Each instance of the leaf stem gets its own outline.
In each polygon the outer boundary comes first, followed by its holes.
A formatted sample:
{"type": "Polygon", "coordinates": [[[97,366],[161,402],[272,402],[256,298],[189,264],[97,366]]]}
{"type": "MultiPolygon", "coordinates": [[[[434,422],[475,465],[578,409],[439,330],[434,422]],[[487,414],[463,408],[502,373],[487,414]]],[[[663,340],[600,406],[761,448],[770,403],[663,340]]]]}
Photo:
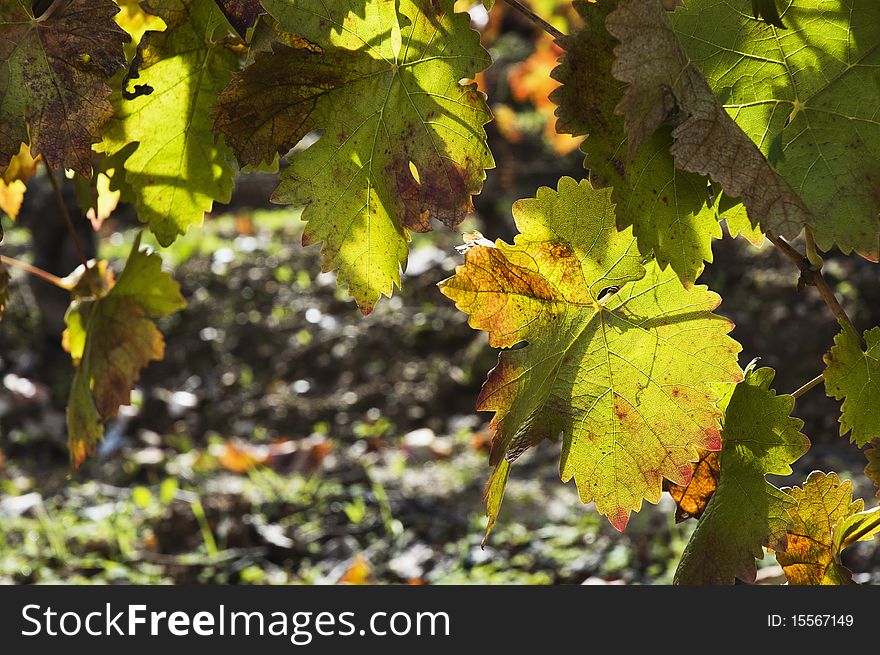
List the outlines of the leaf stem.
{"type": "Polygon", "coordinates": [[[820,374],[790,394],[795,399],[799,398],[806,393],[823,382],[824,380],[824,374],[820,374]]]}
{"type": "Polygon", "coordinates": [[[525,5],[517,0],[505,0],[505,2],[528,18],[530,20],[549,34],[556,40],[566,35],[525,5]]]}
{"type": "Polygon", "coordinates": [[[47,163],[46,168],[46,172],[52,188],[58,207],[61,212],[81,263],[85,269],[88,269],[88,259],[77,235],[69,212],[52,170],[47,163]]]}
{"type": "Polygon", "coordinates": [[[0,263],[4,264],[11,267],[17,268],[42,279],[47,282],[55,286],[65,290],[70,290],[70,285],[65,283],[63,279],[42,269],[17,259],[0,255],[0,263]]]}
{"type": "Polygon", "coordinates": [[[827,281],[823,275],[820,267],[814,266],[806,256],[794,248],[782,238],[768,231],[766,235],[769,241],[781,251],[802,273],[798,283],[799,290],[806,286],[812,286],[816,288],[821,298],[843,328],[850,331],[857,340],[862,350],[866,351],[867,347],[863,337],[837,299],[827,281]]]}

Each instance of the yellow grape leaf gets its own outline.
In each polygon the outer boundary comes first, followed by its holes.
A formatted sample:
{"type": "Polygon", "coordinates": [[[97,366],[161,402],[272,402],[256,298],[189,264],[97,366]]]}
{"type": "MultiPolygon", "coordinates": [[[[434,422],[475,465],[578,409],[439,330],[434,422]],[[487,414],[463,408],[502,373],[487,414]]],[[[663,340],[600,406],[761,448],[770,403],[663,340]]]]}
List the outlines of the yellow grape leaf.
{"type": "Polygon", "coordinates": [[[512,245],[499,241],[490,247],[472,242],[465,252],[465,264],[439,287],[468,317],[471,326],[488,332],[491,346],[506,348],[525,343],[524,347],[502,352],[480,395],[477,409],[495,412],[490,463],[499,467],[488,490],[491,523],[503,491],[504,469],[529,447],[562,436],[561,476],[564,482],[574,478],[583,502],[592,502],[621,531],[644,499],[658,503],[664,478],[683,485],[690,480],[699,449],[717,450],[721,447],[716,385],[742,379],[736,356],[741,347],[727,335],[733,324],[711,313],[721,300],[702,285],[684,290],[673,271],[662,272],[654,262],[643,264],[630,229],[618,233],[610,189],[594,190],[588,182],[562,178],[557,189],[540,188],[537,197],[518,201],[512,210],[520,232],[512,245]]]}

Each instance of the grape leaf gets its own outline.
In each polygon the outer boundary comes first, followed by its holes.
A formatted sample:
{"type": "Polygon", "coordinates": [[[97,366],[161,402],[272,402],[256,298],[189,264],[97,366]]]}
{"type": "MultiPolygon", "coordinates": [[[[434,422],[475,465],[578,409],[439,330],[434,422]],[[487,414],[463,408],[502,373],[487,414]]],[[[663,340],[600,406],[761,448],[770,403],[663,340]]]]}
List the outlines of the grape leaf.
{"type": "Polygon", "coordinates": [[[124,181],[133,189],[132,199],[141,221],[148,223],[161,245],[168,245],[190,226],[201,223],[204,213],[211,209],[214,201],[227,202],[231,196],[234,170],[230,162],[233,153],[221,142],[215,141],[209,110],[240,62],[240,57],[224,39],[229,29],[225,17],[211,0],[149,0],[144,7],[162,18],[168,27],[164,32],[147,32],[142,39],[135,64],[139,87],[134,93],[122,88],[111,97],[117,113],[106,126],[102,148],[111,157],[123,152],[134,142],[138,146],[124,162],[124,181]]]}
{"type": "Polygon", "coordinates": [[[718,219],[724,221],[730,236],[734,238],[741,236],[755,246],[759,247],[765,242],[765,236],[759,226],[753,226],[749,218],[744,205],[740,203],[726,209],[722,209],[724,197],[723,195],[716,204],[716,210],[718,213],[718,219]]]}
{"type": "Polygon", "coordinates": [[[832,551],[838,553],[855,542],[871,540],[880,533],[880,506],[870,510],[862,511],[851,515],[842,520],[834,529],[833,534],[832,551]]]}
{"type": "Polygon", "coordinates": [[[805,585],[831,585],[852,584],[851,572],[840,563],[840,543],[836,544],[835,531],[847,524],[845,520],[863,509],[863,500],[852,501],[852,484],[849,480],[841,483],[836,473],[827,474],[815,471],[809,475],[803,488],[795,487],[787,490],[797,503],[789,512],[793,520],[787,539],[787,547],[777,550],[776,556],[790,584],[805,585]]]}
{"type": "Polygon", "coordinates": [[[259,0],[214,0],[239,35],[244,39],[248,30],[253,27],[259,17],[264,11],[259,0]]]}
{"type": "MultiPolygon", "coordinates": [[[[12,157],[5,171],[0,179],[0,209],[4,212],[14,221],[17,217],[23,202],[27,181],[36,173],[37,161],[31,155],[27,145],[21,144],[18,154],[12,157]]],[[[0,239],[2,239],[3,231],[0,225],[0,239]]]]}
{"type": "Polygon", "coordinates": [[[673,15],[674,26],[690,59],[705,73],[710,84],[740,127],[758,144],[816,217],[815,236],[818,247],[828,250],[834,243],[846,253],[853,250],[875,262],[880,256],[880,168],[875,163],[880,152],[880,84],[876,75],[880,61],[880,4],[875,0],[848,0],[817,4],[816,0],[789,0],[784,13],[789,30],[781,31],[751,19],[731,3],[708,0],[690,0],[686,9],[673,15]]]}
{"type": "Polygon", "coordinates": [[[164,353],[164,340],[152,320],[173,313],[186,306],[177,284],[169,274],[161,270],[161,259],[157,253],[149,254],[139,249],[140,241],[138,236],[124,269],[115,285],[105,294],[80,297],[76,293],[66,316],[67,327],[63,341],[77,367],[70,394],[67,411],[68,439],[72,463],[76,467],[88,456],[103,437],[103,422],[116,415],[120,406],[130,402],[130,392],[142,369],[152,360],[161,359],[164,353]]]}
{"type": "Polygon", "coordinates": [[[865,450],[865,454],[867,462],[864,472],[865,476],[871,481],[878,490],[876,495],[880,498],[880,439],[876,439],[871,442],[871,447],[865,450]]]}
{"type": "Polygon", "coordinates": [[[676,523],[681,522],[690,518],[699,519],[703,514],[707,505],[717,489],[720,472],[720,451],[699,451],[699,459],[694,467],[693,476],[687,485],[668,484],[666,489],[676,503],[676,523]]]}
{"type": "Polygon", "coordinates": [[[432,217],[454,227],[472,210],[471,197],[480,191],[486,170],[494,165],[482,126],[491,119],[483,97],[472,83],[459,83],[486,67],[490,61],[465,13],[453,13],[451,1],[402,0],[395,3],[369,0],[362,17],[350,13],[345,3],[328,4],[314,0],[293,3],[269,0],[263,4],[284,30],[297,34],[313,43],[274,43],[271,52],[259,52],[222,95],[215,111],[217,130],[224,135],[242,162],[255,165],[285,153],[310,131],[323,128],[324,134],[313,146],[292,156],[272,200],[305,206],[303,244],[323,242],[324,271],[339,269],[339,278],[364,313],[369,313],[381,295],[390,295],[407,260],[409,231],[428,232],[432,217]]]}
{"type": "Polygon", "coordinates": [[[840,436],[844,435],[851,431],[850,440],[861,447],[880,435],[880,326],[864,332],[864,336],[868,349],[863,351],[854,334],[844,328],[835,338],[835,344],[824,357],[826,368],[824,373],[826,393],[838,400],[843,400],[840,419],[840,436]]]}
{"type": "Polygon", "coordinates": [[[736,578],[753,583],[756,575],[755,559],[763,557],[762,545],[783,549],[790,521],[787,509],[795,505],[794,500],[765,480],[767,474],[786,475],[792,473],[790,465],[809,449],[809,440],[800,432],[804,422],[790,416],[795,400],[789,395],[778,396],[770,387],[774,376],[772,369],[765,368],[748,372],[744,381],[736,386],[724,414],[718,487],[708,504],[682,556],[675,578],[676,584],[732,584],[736,578]]]}
{"type": "Polygon", "coordinates": [[[43,155],[48,166],[71,168],[87,178],[91,175],[91,145],[101,140],[101,128],[114,111],[107,99],[111,92],[108,80],[126,64],[123,48],[130,38],[112,19],[119,9],[112,0],[71,0],[43,20],[38,20],[31,14],[31,0],[5,0],[0,8],[0,170],[4,169],[23,143],[29,143],[33,156],[43,155]]]}
{"type": "MultiPolygon", "coordinates": [[[[630,153],[634,152],[664,124],[673,124],[671,153],[678,168],[710,177],[731,198],[741,197],[753,224],[783,236],[794,237],[815,220],[801,199],[773,168],[758,148],[730,117],[716,99],[701,73],[691,62],[678,39],[667,14],[656,0],[618,0],[617,8],[607,17],[606,28],[621,42],[614,50],[616,59],[611,70],[615,77],[629,85],[616,109],[623,117],[630,153]]],[[[713,22],[709,29],[719,28],[713,22]]]]}
{"type": "MultiPolygon", "coordinates": [[[[478,410],[495,411],[490,464],[505,467],[530,446],[562,435],[561,477],[565,482],[574,477],[583,503],[592,501],[617,529],[623,530],[632,511],[640,509],[643,499],[658,503],[664,478],[686,485],[699,449],[720,449],[718,395],[711,385],[741,379],[736,356],[741,347],[727,335],[733,324],[711,313],[720,299],[701,285],[685,291],[672,271],[662,272],[653,261],[643,266],[631,230],[617,231],[610,189],[594,190],[588,182],[562,178],[557,191],[544,187],[532,198],[515,202],[513,212],[520,233],[512,246],[499,240],[494,247],[470,243],[463,266],[439,288],[468,315],[471,327],[488,331],[491,346],[508,348],[526,341],[527,347],[503,352],[480,393],[478,410]]],[[[493,496],[499,499],[501,490],[493,485],[493,496]]]]}
{"type": "Polygon", "coordinates": [[[625,85],[611,75],[615,41],[605,29],[605,19],[615,4],[607,2],[599,4],[577,2],[575,6],[585,22],[585,27],[571,36],[561,38],[558,43],[567,52],[552,76],[564,85],[550,95],[550,99],[557,104],[557,131],[574,135],[589,135],[580,147],[586,156],[584,165],[590,172],[590,180],[598,186],[612,186],[619,227],[632,227],[642,253],[649,254],[653,251],[661,267],[671,266],[686,286],[692,285],[703,270],[703,261],[712,261],[711,240],[722,236],[714,211],[708,203],[708,182],[703,176],[676,170],[669,148],[672,142],[668,127],[651,136],[631,157],[627,157],[625,123],[613,110],[624,95],[625,85]]]}

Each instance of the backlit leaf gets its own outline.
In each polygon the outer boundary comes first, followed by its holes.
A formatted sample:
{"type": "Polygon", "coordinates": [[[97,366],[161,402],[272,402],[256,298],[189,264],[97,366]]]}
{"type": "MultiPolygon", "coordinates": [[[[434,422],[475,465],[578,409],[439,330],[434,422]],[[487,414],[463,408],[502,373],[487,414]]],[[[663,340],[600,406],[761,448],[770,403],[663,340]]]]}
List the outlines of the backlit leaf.
{"type": "Polygon", "coordinates": [[[864,336],[868,349],[863,351],[855,336],[848,330],[844,329],[835,338],[834,345],[824,357],[826,368],[824,374],[827,395],[843,401],[839,422],[841,436],[851,432],[850,440],[860,446],[864,446],[874,438],[880,437],[880,326],[864,332],[864,336]]]}
{"type": "MultiPolygon", "coordinates": [[[[691,62],[680,43],[667,14],[656,0],[618,0],[617,8],[607,17],[607,30],[621,42],[614,50],[616,58],[612,70],[615,77],[629,84],[617,110],[624,118],[630,153],[635,153],[647,139],[663,126],[673,123],[671,152],[678,168],[710,177],[730,198],[742,198],[753,224],[787,237],[794,237],[814,222],[813,216],[789,184],[772,167],[757,147],[730,117],[716,99],[701,73],[691,62]]],[[[707,30],[725,29],[723,24],[706,21],[707,30]]]]}
{"type": "MultiPolygon", "coordinates": [[[[617,231],[610,189],[594,190],[589,183],[562,177],[558,191],[543,187],[535,197],[514,204],[514,216],[520,232],[512,245],[499,241],[493,246],[471,244],[465,254],[465,264],[440,287],[469,317],[470,326],[487,331],[492,346],[507,348],[526,342],[525,347],[502,352],[480,395],[477,409],[494,412],[491,464],[504,467],[530,446],[562,435],[561,478],[566,482],[574,477],[583,503],[591,502],[621,531],[644,498],[658,503],[664,477],[678,484],[687,484],[699,451],[720,449],[718,394],[712,385],[739,380],[738,344],[727,336],[733,324],[711,313],[720,299],[701,285],[686,291],[672,271],[663,272],[653,261],[643,266],[631,230],[617,231]]],[[[490,485],[491,495],[500,500],[501,487],[490,485]]]]}
{"type": "Polygon", "coordinates": [[[737,3],[711,0],[688,0],[686,10],[676,11],[672,21],[689,58],[705,74],[711,88],[723,99],[726,110],[771,160],[781,175],[790,183],[816,218],[815,235],[818,246],[825,251],[835,244],[846,253],[853,250],[875,262],[880,256],[880,166],[876,165],[880,148],[880,84],[876,75],[880,64],[880,3],[875,0],[785,0],[783,18],[788,29],[782,30],[751,18],[737,3]]]}
{"type": "Polygon", "coordinates": [[[161,17],[168,26],[164,32],[147,32],[141,41],[136,69],[135,90],[125,89],[115,92],[112,98],[116,113],[104,132],[103,150],[111,156],[121,153],[132,143],[137,143],[136,149],[124,162],[125,181],[134,192],[132,198],[140,220],[147,223],[162,245],[168,245],[189,227],[200,223],[215,201],[226,202],[230,199],[233,182],[232,152],[213,134],[210,108],[240,62],[240,57],[223,38],[229,34],[229,24],[212,0],[150,0],[142,5],[161,17]]]}
{"type": "Polygon", "coordinates": [[[782,567],[790,584],[807,585],[831,585],[852,584],[852,573],[840,563],[840,549],[835,546],[835,531],[846,524],[845,520],[863,509],[863,500],[852,501],[852,485],[849,480],[841,483],[836,473],[826,474],[815,470],[808,478],[803,488],[795,487],[787,490],[798,504],[789,510],[793,520],[787,539],[787,546],[776,553],[777,560],[782,567]]]}
{"type": "Polygon", "coordinates": [[[71,168],[86,177],[91,175],[91,145],[101,140],[101,128],[114,111],[107,99],[111,92],[108,80],[126,64],[123,48],[130,38],[112,19],[119,9],[112,0],[70,0],[44,20],[38,20],[31,14],[31,0],[4,0],[0,9],[0,170],[4,169],[23,143],[29,143],[34,157],[42,155],[51,168],[71,168]]]}
{"type": "Polygon", "coordinates": [[[669,148],[672,142],[668,128],[661,129],[631,155],[627,151],[627,141],[623,118],[613,112],[625,92],[625,84],[612,77],[613,49],[617,41],[605,30],[605,19],[614,6],[611,1],[598,4],[578,2],[576,6],[584,19],[586,27],[558,41],[567,53],[552,75],[564,85],[550,96],[559,105],[557,130],[575,135],[589,135],[580,147],[586,156],[584,165],[590,172],[590,179],[598,186],[611,186],[620,228],[631,226],[643,254],[654,253],[661,267],[671,266],[686,286],[692,285],[702,271],[704,261],[712,261],[711,240],[721,237],[721,231],[709,201],[709,191],[706,177],[676,170],[669,148]]]}
{"type": "Polygon", "coordinates": [[[64,343],[77,366],[67,408],[68,440],[72,463],[77,466],[91,453],[104,434],[103,422],[117,414],[119,407],[130,403],[130,392],[142,369],[152,360],[161,359],[164,353],[164,341],[152,319],[164,317],[186,306],[177,284],[168,273],[161,270],[161,259],[157,253],[149,254],[139,249],[140,237],[135,242],[125,267],[115,285],[104,295],[76,298],[67,311],[64,343]]]}
{"type": "Polygon", "coordinates": [[[754,583],[756,572],[755,558],[763,558],[762,545],[783,549],[791,520],[787,510],[796,504],[792,498],[766,481],[767,474],[786,475],[792,473],[790,465],[809,449],[809,440],[800,431],[804,422],[790,416],[795,400],[789,395],[778,396],[770,387],[774,376],[772,369],[766,368],[748,372],[746,380],[736,386],[724,413],[718,487],[708,504],[683,554],[675,578],[676,584],[733,584],[735,578],[754,583]]]}
{"type": "Polygon", "coordinates": [[[717,488],[720,474],[720,451],[701,451],[699,459],[694,467],[694,472],[690,482],[686,485],[668,484],[667,489],[676,504],[676,522],[681,522],[690,518],[700,518],[717,488]]]}
{"type": "Polygon", "coordinates": [[[260,51],[223,94],[216,109],[216,126],[235,150],[240,162],[253,165],[272,161],[277,154],[284,154],[312,130],[325,130],[320,140],[304,151],[293,154],[272,200],[305,207],[303,244],[323,242],[323,270],[335,270],[363,312],[369,313],[381,295],[390,295],[407,260],[409,231],[430,231],[432,218],[454,227],[472,210],[471,197],[480,191],[486,170],[494,165],[486,144],[483,126],[490,118],[483,96],[469,80],[490,63],[465,13],[453,13],[451,0],[368,1],[362,12],[349,13],[348,4],[316,1],[266,0],[263,4],[283,29],[310,41],[274,43],[271,51],[260,51]]]}

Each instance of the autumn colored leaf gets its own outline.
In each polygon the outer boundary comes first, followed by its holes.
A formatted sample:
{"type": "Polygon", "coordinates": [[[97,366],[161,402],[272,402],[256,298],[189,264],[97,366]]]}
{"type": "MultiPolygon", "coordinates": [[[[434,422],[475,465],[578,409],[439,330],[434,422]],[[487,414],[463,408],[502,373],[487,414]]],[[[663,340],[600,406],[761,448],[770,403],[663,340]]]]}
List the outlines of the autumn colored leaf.
{"type": "Polygon", "coordinates": [[[229,34],[229,24],[212,0],[148,0],[141,5],[163,19],[168,28],[162,32],[148,31],[141,41],[134,67],[136,78],[127,82],[129,86],[136,82],[133,90],[127,88],[116,91],[112,98],[116,113],[105,129],[102,148],[111,157],[125,153],[133,142],[138,146],[124,161],[124,181],[132,190],[132,200],[141,221],[147,223],[161,245],[168,245],[191,226],[200,223],[215,201],[226,202],[231,198],[234,171],[231,162],[231,151],[213,135],[210,108],[240,62],[240,56],[222,37],[229,34]]]}
{"type": "MultiPolygon", "coordinates": [[[[742,198],[753,225],[759,224],[766,230],[791,238],[815,222],[811,212],[785,179],[773,168],[753,141],[733,120],[717,100],[702,74],[691,62],[674,31],[668,14],[656,0],[618,0],[617,8],[606,19],[607,30],[621,43],[614,49],[615,59],[612,69],[613,76],[629,85],[615,111],[623,116],[630,154],[634,153],[663,125],[673,124],[671,151],[677,168],[710,177],[730,198],[742,198]]],[[[717,31],[724,23],[706,21],[705,29],[717,31]]]]}
{"type": "Polygon", "coordinates": [[[809,440],[800,431],[804,422],[790,416],[795,400],[789,395],[777,396],[771,386],[775,373],[771,368],[748,370],[745,380],[736,386],[724,413],[718,484],[682,556],[675,578],[676,584],[733,584],[735,578],[754,583],[756,572],[755,558],[763,558],[762,545],[783,549],[790,520],[787,510],[796,504],[792,498],[766,481],[767,474],[786,475],[791,473],[791,465],[809,449],[809,440]]]}
{"type": "MultiPolygon", "coordinates": [[[[557,191],[542,187],[536,197],[516,202],[512,211],[520,232],[511,246],[499,240],[494,246],[471,244],[456,274],[441,284],[441,291],[468,315],[471,327],[487,331],[492,347],[508,348],[525,342],[527,346],[502,352],[480,395],[477,409],[495,412],[490,463],[503,470],[527,448],[562,435],[561,476],[564,482],[574,478],[583,502],[591,502],[621,531],[644,499],[658,503],[664,478],[687,485],[700,449],[720,449],[718,394],[712,385],[739,380],[738,344],[727,336],[733,324],[711,313],[720,299],[702,286],[684,290],[673,271],[663,272],[653,261],[643,265],[631,230],[617,231],[610,189],[594,190],[588,182],[562,178],[557,191]]],[[[488,497],[500,499],[504,473],[495,473],[488,497]]]]}
{"type": "Polygon", "coordinates": [[[229,22],[241,37],[246,39],[246,34],[249,29],[254,26],[258,17],[264,12],[259,0],[215,0],[216,4],[224,14],[229,22]]]}
{"type": "Polygon", "coordinates": [[[519,102],[529,102],[543,115],[546,121],[545,135],[553,148],[557,153],[564,155],[577,148],[582,139],[556,131],[556,121],[554,113],[556,106],[549,96],[561,84],[550,75],[563,52],[548,35],[538,40],[535,51],[526,59],[510,69],[508,73],[508,80],[512,97],[519,102]]]}
{"type": "Polygon", "coordinates": [[[870,448],[866,449],[865,454],[867,461],[864,471],[865,475],[874,485],[877,489],[877,496],[880,497],[880,439],[875,439],[871,444],[870,448]]]}
{"type": "MultiPolygon", "coordinates": [[[[27,145],[21,144],[19,153],[12,158],[0,178],[0,210],[6,213],[12,220],[16,219],[23,202],[27,181],[35,174],[38,160],[33,158],[27,145]]],[[[2,239],[2,226],[0,226],[0,239],[2,239]]]]}
{"type": "Polygon", "coordinates": [[[850,433],[850,440],[861,447],[880,436],[880,326],[864,332],[867,351],[863,351],[855,335],[845,328],[835,338],[834,345],[824,357],[826,368],[824,373],[826,393],[830,396],[843,401],[840,419],[840,436],[850,433]]]}
{"type": "Polygon", "coordinates": [[[453,228],[472,210],[471,197],[480,191],[486,170],[494,165],[485,141],[484,125],[491,118],[481,94],[469,80],[490,63],[465,13],[453,13],[451,0],[386,2],[369,0],[363,14],[349,12],[347,4],[306,0],[294,4],[281,0],[267,0],[262,3],[283,29],[309,41],[274,43],[270,51],[259,51],[221,96],[215,110],[216,126],[242,163],[256,165],[288,152],[307,132],[325,130],[316,144],[291,156],[272,201],[305,206],[303,244],[323,243],[323,270],[335,270],[363,312],[369,313],[382,294],[390,295],[407,260],[409,231],[428,232],[434,218],[453,228]]]}
{"type": "Polygon", "coordinates": [[[836,473],[825,473],[813,471],[802,488],[796,487],[787,490],[797,503],[789,512],[793,520],[787,539],[787,546],[777,550],[776,556],[790,584],[805,585],[831,585],[852,584],[852,573],[841,564],[840,557],[844,539],[835,537],[835,532],[848,525],[847,520],[862,510],[863,500],[852,501],[852,484],[849,480],[841,483],[836,473]]]}
{"type": "MultiPolygon", "coordinates": [[[[686,10],[677,11],[671,18],[688,58],[704,72],[711,88],[724,102],[725,108],[745,133],[758,145],[816,218],[814,233],[818,246],[826,251],[836,244],[845,254],[854,251],[876,262],[880,256],[880,167],[865,162],[876,162],[880,147],[880,124],[876,110],[880,103],[880,88],[876,77],[880,59],[880,4],[875,0],[846,0],[819,4],[814,0],[787,0],[784,4],[785,31],[755,20],[735,2],[688,0],[686,10]]],[[[767,230],[777,229],[755,214],[767,230]]],[[[769,9],[771,0],[763,4],[769,9]]]]}
{"type": "Polygon", "coordinates": [[[676,503],[676,523],[692,518],[700,518],[717,488],[720,475],[720,451],[700,451],[699,459],[694,467],[694,472],[690,482],[686,485],[669,484],[666,489],[676,503]]]}
{"type": "Polygon", "coordinates": [[[588,135],[581,148],[585,155],[584,165],[590,172],[590,179],[596,186],[612,186],[619,228],[632,227],[642,253],[648,255],[653,252],[661,268],[671,266],[686,287],[692,285],[703,270],[704,261],[712,261],[712,239],[721,237],[721,231],[709,201],[708,181],[703,176],[676,170],[669,148],[672,142],[668,128],[662,128],[633,153],[628,153],[623,118],[613,112],[625,92],[625,85],[612,76],[613,50],[616,42],[605,29],[605,19],[614,6],[612,2],[594,3],[576,2],[576,6],[584,20],[586,27],[558,41],[566,53],[552,76],[563,84],[549,98],[558,105],[557,131],[575,135],[588,135]]]}
{"type": "Polygon", "coordinates": [[[161,359],[164,353],[164,341],[152,319],[164,317],[186,306],[177,284],[168,273],[161,270],[161,259],[157,253],[149,254],[139,249],[140,241],[138,236],[124,269],[115,285],[105,293],[79,297],[76,293],[66,316],[67,327],[63,342],[77,367],[69,397],[67,413],[68,437],[72,463],[76,467],[88,456],[103,437],[103,422],[116,415],[120,406],[130,403],[130,392],[142,369],[152,360],[161,359]]]}
{"type": "Polygon", "coordinates": [[[30,0],[6,0],[0,8],[0,152],[0,170],[4,169],[18,152],[22,143],[29,143],[34,157],[42,155],[50,168],[71,168],[87,178],[91,175],[91,145],[101,140],[101,128],[114,111],[107,98],[112,93],[107,81],[126,64],[123,48],[130,38],[112,19],[119,9],[112,0],[70,0],[45,19],[39,20],[32,15],[30,0]]]}

